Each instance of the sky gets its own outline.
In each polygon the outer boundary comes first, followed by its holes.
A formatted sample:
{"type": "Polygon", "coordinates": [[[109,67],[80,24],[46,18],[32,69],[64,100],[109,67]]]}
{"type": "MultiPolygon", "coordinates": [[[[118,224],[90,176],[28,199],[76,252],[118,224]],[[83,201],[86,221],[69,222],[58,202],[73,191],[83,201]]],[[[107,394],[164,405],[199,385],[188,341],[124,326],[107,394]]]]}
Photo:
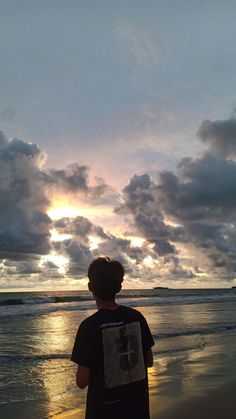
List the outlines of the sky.
{"type": "Polygon", "coordinates": [[[87,285],[87,269],[91,261],[98,256],[109,256],[122,262],[126,269],[124,288],[151,288],[155,286],[166,286],[175,288],[230,287],[236,285],[236,100],[235,1],[159,0],[86,0],[0,0],[0,289],[4,291],[84,289],[87,285]]]}

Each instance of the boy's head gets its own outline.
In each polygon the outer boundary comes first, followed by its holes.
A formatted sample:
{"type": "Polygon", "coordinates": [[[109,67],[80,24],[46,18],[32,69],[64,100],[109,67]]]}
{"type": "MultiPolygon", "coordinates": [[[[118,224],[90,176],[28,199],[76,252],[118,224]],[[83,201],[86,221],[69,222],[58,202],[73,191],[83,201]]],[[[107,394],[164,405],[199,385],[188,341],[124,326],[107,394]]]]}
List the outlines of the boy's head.
{"type": "Polygon", "coordinates": [[[104,300],[114,300],[117,293],[121,290],[121,286],[123,279],[124,273],[124,269],[120,262],[112,260],[108,257],[99,257],[93,261],[89,267],[88,271],[89,285],[89,290],[93,292],[99,299],[104,300]]]}

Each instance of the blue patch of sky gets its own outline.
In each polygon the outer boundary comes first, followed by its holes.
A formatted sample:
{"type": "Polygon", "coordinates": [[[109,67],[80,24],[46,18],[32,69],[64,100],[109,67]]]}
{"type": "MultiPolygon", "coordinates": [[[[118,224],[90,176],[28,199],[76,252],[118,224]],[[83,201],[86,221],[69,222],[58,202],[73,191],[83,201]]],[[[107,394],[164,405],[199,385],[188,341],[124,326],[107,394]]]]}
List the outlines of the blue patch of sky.
{"type": "Polygon", "coordinates": [[[12,125],[18,134],[26,133],[34,139],[49,143],[51,138],[73,132],[91,142],[110,129],[105,122],[127,107],[138,104],[147,104],[159,114],[167,110],[177,115],[185,114],[189,119],[199,118],[222,103],[222,107],[234,101],[233,85],[236,77],[236,60],[234,52],[235,27],[234,20],[236,3],[215,1],[207,3],[199,1],[130,1],[51,1],[24,1],[18,2],[9,0],[2,7],[0,31],[0,54],[3,58],[0,70],[2,108],[11,107],[17,116],[15,123],[3,120],[3,125],[10,133],[12,125]],[[157,60],[152,61],[151,52],[147,56],[151,64],[140,70],[137,61],[129,48],[129,38],[120,39],[116,29],[121,25],[126,25],[134,31],[134,35],[147,31],[157,50],[157,60]]]}

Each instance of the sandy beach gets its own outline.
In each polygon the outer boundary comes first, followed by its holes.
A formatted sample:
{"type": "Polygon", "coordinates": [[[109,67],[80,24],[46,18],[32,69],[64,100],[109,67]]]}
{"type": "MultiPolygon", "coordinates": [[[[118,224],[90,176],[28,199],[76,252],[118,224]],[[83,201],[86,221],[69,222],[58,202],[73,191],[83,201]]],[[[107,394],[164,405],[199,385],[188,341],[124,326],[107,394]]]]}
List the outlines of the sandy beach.
{"type": "MultiPolygon", "coordinates": [[[[176,402],[170,399],[158,398],[158,401],[151,396],[150,400],[151,410],[151,419],[227,419],[234,419],[236,410],[236,400],[235,396],[236,392],[236,381],[228,383],[222,387],[208,392],[205,395],[193,397],[185,400],[182,399],[176,402]]],[[[84,412],[80,408],[67,413],[55,416],[53,419],[84,419],[84,412]]]]}
{"type": "Polygon", "coordinates": [[[216,419],[234,419],[236,410],[236,400],[235,396],[236,392],[236,380],[218,389],[209,392],[203,396],[199,396],[178,402],[164,407],[162,411],[157,408],[155,412],[152,416],[153,419],[216,419]]]}
{"type": "MultiPolygon", "coordinates": [[[[142,291],[143,298],[137,298],[135,291],[124,293],[124,303],[137,307],[148,320],[155,342],[153,349],[154,365],[149,370],[150,410],[152,419],[234,419],[236,408],[234,395],[236,390],[236,366],[235,362],[236,340],[236,322],[235,299],[229,292],[215,291],[196,291],[190,295],[187,291],[176,291],[174,296],[172,291],[170,296],[160,297],[153,295],[153,291],[142,291]]],[[[38,304],[39,295],[31,296],[31,304],[2,305],[0,326],[1,336],[0,371],[0,418],[7,419],[52,419],[84,419],[85,412],[86,390],[79,390],[75,383],[76,365],[70,361],[71,352],[77,328],[81,321],[94,312],[86,295],[82,295],[81,301],[73,300],[76,296],[72,292],[69,296],[71,301],[67,301],[68,295],[59,294],[60,303],[53,301],[54,295],[50,295],[51,303],[38,304]]],[[[29,299],[28,293],[25,298],[29,299]]]]}

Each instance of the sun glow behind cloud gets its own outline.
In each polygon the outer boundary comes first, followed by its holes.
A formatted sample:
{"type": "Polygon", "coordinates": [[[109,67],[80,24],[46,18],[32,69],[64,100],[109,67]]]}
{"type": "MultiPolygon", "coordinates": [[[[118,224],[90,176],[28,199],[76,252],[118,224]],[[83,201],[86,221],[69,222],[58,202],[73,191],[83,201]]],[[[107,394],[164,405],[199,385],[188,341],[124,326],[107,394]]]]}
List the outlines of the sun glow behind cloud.
{"type": "Polygon", "coordinates": [[[151,257],[153,256],[149,255],[143,259],[143,264],[146,266],[151,268],[156,266],[156,261],[151,257]]]}
{"type": "Polygon", "coordinates": [[[59,233],[56,229],[51,229],[53,230],[50,230],[51,237],[51,241],[56,242],[61,242],[65,240],[71,239],[72,237],[72,235],[70,234],[63,234],[59,233]]]}
{"type": "Polygon", "coordinates": [[[85,207],[71,205],[60,203],[55,203],[48,211],[48,213],[49,217],[53,220],[58,220],[65,217],[72,218],[74,218],[78,216],[89,217],[94,216],[94,209],[85,207]]]}
{"type": "Polygon", "coordinates": [[[95,236],[92,236],[92,235],[88,237],[89,239],[89,246],[90,250],[94,250],[98,248],[100,243],[102,243],[102,241],[99,237],[95,236]]]}
{"type": "Polygon", "coordinates": [[[69,258],[61,255],[51,253],[53,254],[42,256],[40,261],[39,266],[40,267],[42,268],[51,263],[53,265],[58,269],[58,273],[62,274],[66,274],[68,266],[69,266],[69,258]]]}
{"type": "Polygon", "coordinates": [[[47,211],[48,216],[54,221],[64,218],[72,218],[81,217],[88,218],[92,222],[96,224],[101,224],[109,227],[117,225],[117,220],[118,216],[114,212],[112,207],[107,204],[95,205],[88,202],[79,201],[73,201],[64,197],[60,199],[53,200],[51,207],[47,211]]]}
{"type": "Polygon", "coordinates": [[[131,240],[131,247],[142,247],[145,242],[145,239],[141,237],[131,236],[127,237],[131,240]]]}

